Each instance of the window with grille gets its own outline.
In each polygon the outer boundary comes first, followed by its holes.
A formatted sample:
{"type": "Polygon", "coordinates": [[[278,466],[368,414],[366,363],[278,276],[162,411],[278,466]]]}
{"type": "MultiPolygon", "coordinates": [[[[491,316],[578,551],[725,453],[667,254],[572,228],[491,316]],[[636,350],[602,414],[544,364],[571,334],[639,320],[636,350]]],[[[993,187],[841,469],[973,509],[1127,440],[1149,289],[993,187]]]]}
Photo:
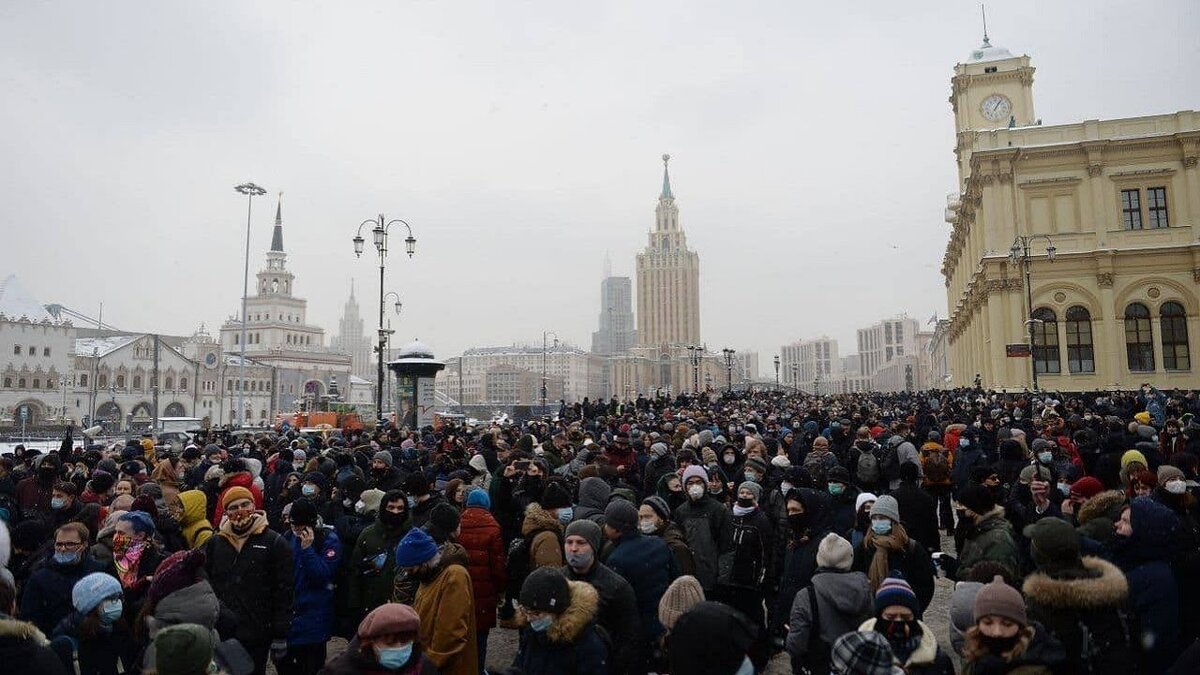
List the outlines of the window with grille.
{"type": "Polygon", "coordinates": [[[1061,372],[1061,366],[1056,314],[1051,309],[1042,307],[1036,310],[1033,314],[1032,335],[1033,333],[1032,354],[1036,372],[1040,374],[1056,374],[1061,372]]]}
{"type": "Polygon", "coordinates": [[[1187,318],[1183,306],[1179,303],[1173,301],[1164,303],[1160,309],[1160,325],[1164,368],[1168,370],[1190,370],[1190,362],[1189,343],[1187,329],[1187,318]]]}
{"type": "Polygon", "coordinates": [[[1130,371],[1139,372],[1154,372],[1154,351],[1152,335],[1151,315],[1147,307],[1140,303],[1132,303],[1126,307],[1124,316],[1125,338],[1127,354],[1127,363],[1130,371]]]}
{"type": "Polygon", "coordinates": [[[1065,318],[1065,327],[1069,373],[1095,373],[1094,349],[1090,313],[1086,308],[1079,306],[1073,306],[1066,311],[1065,318]]]}
{"type": "Polygon", "coordinates": [[[1151,187],[1146,189],[1146,196],[1149,228],[1165,228],[1169,226],[1168,217],[1168,208],[1165,187],[1151,187]]]}
{"type": "Polygon", "coordinates": [[[1122,219],[1124,228],[1128,230],[1137,230],[1143,228],[1140,201],[1140,189],[1126,189],[1121,191],[1121,197],[1122,219]]]}

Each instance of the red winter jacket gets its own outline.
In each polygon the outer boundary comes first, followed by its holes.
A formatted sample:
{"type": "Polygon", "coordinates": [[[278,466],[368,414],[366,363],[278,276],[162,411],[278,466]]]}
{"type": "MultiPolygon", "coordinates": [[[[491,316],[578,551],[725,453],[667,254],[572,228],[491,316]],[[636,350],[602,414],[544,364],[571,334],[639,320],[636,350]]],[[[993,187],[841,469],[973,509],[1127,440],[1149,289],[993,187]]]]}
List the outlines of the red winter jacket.
{"type": "Polygon", "coordinates": [[[219,527],[223,517],[224,508],[223,504],[225,492],[232,487],[238,486],[246,488],[252,493],[256,510],[262,510],[264,501],[261,489],[254,482],[253,478],[249,472],[236,472],[223,477],[221,481],[221,488],[215,509],[213,523],[219,527]]]}
{"type": "Polygon", "coordinates": [[[499,524],[490,512],[480,507],[468,507],[461,515],[458,543],[466,549],[469,559],[468,569],[472,584],[477,630],[488,630],[496,626],[496,610],[500,593],[507,585],[506,564],[506,552],[499,524]]]}

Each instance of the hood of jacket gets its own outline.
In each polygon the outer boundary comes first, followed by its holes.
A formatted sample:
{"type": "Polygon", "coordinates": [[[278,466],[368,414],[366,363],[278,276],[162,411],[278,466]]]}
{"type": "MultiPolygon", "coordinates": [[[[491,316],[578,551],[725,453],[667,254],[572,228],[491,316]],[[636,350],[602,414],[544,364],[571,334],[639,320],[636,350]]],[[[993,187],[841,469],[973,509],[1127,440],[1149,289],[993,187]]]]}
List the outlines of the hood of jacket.
{"type": "Polygon", "coordinates": [[[33,624],[0,614],[0,640],[9,639],[20,641],[28,641],[35,646],[47,646],[49,642],[43,633],[33,624]]]}
{"type": "Polygon", "coordinates": [[[240,486],[249,489],[254,483],[254,477],[247,471],[240,471],[224,474],[219,481],[219,486],[222,491],[233,486],[240,486]]]}
{"type": "Polygon", "coordinates": [[[465,548],[460,544],[453,542],[447,542],[439,549],[442,555],[440,565],[441,568],[456,564],[469,569],[470,560],[469,555],[465,548]]]}
{"type": "Polygon", "coordinates": [[[1082,562],[1086,575],[1072,575],[1061,578],[1054,578],[1038,570],[1027,577],[1022,588],[1024,594],[1030,601],[1054,608],[1088,610],[1121,606],[1126,601],[1129,591],[1128,583],[1125,576],[1116,565],[1096,557],[1083,557],[1082,562]]]}
{"type": "Polygon", "coordinates": [[[832,512],[831,508],[832,502],[831,496],[827,491],[808,488],[798,488],[807,516],[807,527],[811,537],[828,531],[831,526],[832,512]]]}
{"type": "Polygon", "coordinates": [[[1130,503],[1132,532],[1128,539],[1118,545],[1116,557],[1120,562],[1137,563],[1147,561],[1169,559],[1177,549],[1180,522],[1177,516],[1166,506],[1148,496],[1136,498],[1130,503]]]}
{"type": "Polygon", "coordinates": [[[179,523],[181,527],[187,527],[201,522],[206,519],[206,512],[207,498],[203,492],[199,490],[190,490],[179,493],[178,497],[182,505],[182,513],[179,523]]]}
{"type": "Polygon", "coordinates": [[[522,525],[522,535],[527,536],[531,533],[538,530],[561,530],[562,527],[555,515],[541,508],[538,504],[534,503],[529,506],[526,512],[522,525]]]}
{"type": "MultiPolygon", "coordinates": [[[[906,670],[911,666],[915,666],[932,664],[936,659],[938,652],[937,638],[930,627],[922,621],[918,620],[917,622],[922,631],[921,637],[918,646],[912,653],[907,661],[903,664],[906,670]]],[[[869,632],[874,631],[876,619],[872,617],[859,626],[859,632],[869,632]]]]}
{"type": "Polygon", "coordinates": [[[873,598],[869,588],[869,582],[865,573],[856,571],[837,571],[822,568],[812,578],[812,584],[819,596],[829,603],[841,614],[862,616],[860,612],[870,612],[873,598]]]}
{"type": "MultiPolygon", "coordinates": [[[[567,644],[575,642],[587,627],[593,623],[599,606],[598,592],[591,584],[581,581],[568,581],[570,593],[570,604],[564,612],[556,617],[545,633],[545,639],[554,644],[567,644]]],[[[518,614],[518,624],[521,628],[528,624],[522,614],[518,614]]]]}
{"type": "Polygon", "coordinates": [[[492,514],[488,510],[481,507],[472,506],[465,509],[460,516],[460,527],[462,531],[500,527],[492,514]]]}
{"type": "Polygon", "coordinates": [[[1081,525],[1097,517],[1104,517],[1114,521],[1119,518],[1120,512],[1126,500],[1126,496],[1121,490],[1108,490],[1097,494],[1087,500],[1080,506],[1077,516],[1078,521],[1081,525]]]}
{"type": "Polygon", "coordinates": [[[193,623],[212,629],[216,624],[220,610],[220,606],[213,589],[207,580],[201,580],[187,587],[174,591],[158,602],[154,609],[151,626],[154,633],[159,628],[182,623],[193,623]]]}
{"type": "Polygon", "coordinates": [[[585,507],[589,507],[601,510],[606,508],[611,491],[611,486],[601,478],[593,476],[582,480],[579,485],[578,492],[578,505],[585,507]]]}

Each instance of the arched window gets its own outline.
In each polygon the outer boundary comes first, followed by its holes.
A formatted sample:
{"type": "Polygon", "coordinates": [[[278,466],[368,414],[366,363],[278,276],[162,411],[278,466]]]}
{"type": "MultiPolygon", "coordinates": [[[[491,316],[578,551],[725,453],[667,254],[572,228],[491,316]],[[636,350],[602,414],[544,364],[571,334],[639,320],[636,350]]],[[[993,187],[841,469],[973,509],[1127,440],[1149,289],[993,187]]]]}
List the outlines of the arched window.
{"type": "Polygon", "coordinates": [[[1094,373],[1095,369],[1094,351],[1090,312],[1082,306],[1072,306],[1065,312],[1065,328],[1069,373],[1094,373]]]}
{"type": "Polygon", "coordinates": [[[107,388],[108,384],[108,377],[105,373],[98,376],[98,388],[107,388]]]}
{"type": "Polygon", "coordinates": [[[79,377],[79,387],[86,387],[88,384],[88,374],[81,374],[79,377]]]}
{"type": "Polygon", "coordinates": [[[12,382],[13,382],[11,377],[8,377],[4,378],[4,387],[7,388],[12,388],[12,382]]]}
{"type": "Polygon", "coordinates": [[[1060,354],[1056,315],[1053,310],[1043,307],[1034,311],[1032,317],[1034,321],[1032,329],[1033,335],[1032,353],[1036,372],[1040,374],[1050,373],[1055,374],[1061,372],[1060,354]]]}
{"type": "Polygon", "coordinates": [[[116,387],[121,389],[125,389],[125,375],[118,375],[116,379],[116,387]]]}
{"type": "Polygon", "coordinates": [[[31,388],[34,389],[39,389],[40,387],[40,379],[36,378],[32,379],[32,384],[31,388]]]}
{"type": "Polygon", "coordinates": [[[164,389],[169,391],[174,389],[174,379],[170,376],[166,376],[164,383],[164,389]]]}
{"type": "Polygon", "coordinates": [[[25,378],[19,378],[18,381],[18,388],[21,389],[25,389],[27,385],[25,378]]]}
{"type": "Polygon", "coordinates": [[[138,375],[134,375],[132,381],[132,388],[135,390],[142,390],[142,377],[138,375]]]}
{"type": "Polygon", "coordinates": [[[188,390],[188,386],[189,382],[187,377],[181,377],[179,383],[179,388],[184,391],[188,390]]]}
{"type": "Polygon", "coordinates": [[[1169,370],[1190,370],[1190,360],[1186,313],[1182,305],[1177,302],[1172,301],[1163,303],[1160,309],[1160,322],[1164,369],[1169,370]]]}
{"type": "Polygon", "coordinates": [[[1127,353],[1127,363],[1130,371],[1153,372],[1155,368],[1154,361],[1154,351],[1152,335],[1151,315],[1148,308],[1143,303],[1132,303],[1126,307],[1124,316],[1125,338],[1127,353]]]}

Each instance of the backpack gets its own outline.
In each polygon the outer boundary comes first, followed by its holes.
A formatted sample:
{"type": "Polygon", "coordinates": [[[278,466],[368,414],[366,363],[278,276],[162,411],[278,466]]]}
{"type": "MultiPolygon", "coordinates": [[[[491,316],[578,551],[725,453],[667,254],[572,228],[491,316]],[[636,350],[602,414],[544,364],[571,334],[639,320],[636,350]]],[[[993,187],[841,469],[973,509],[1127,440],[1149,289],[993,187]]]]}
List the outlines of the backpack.
{"type": "Polygon", "coordinates": [[[949,481],[950,471],[946,453],[938,450],[931,450],[926,453],[922,468],[927,482],[933,484],[945,483],[949,481]]]}
{"type": "Polygon", "coordinates": [[[820,639],[820,620],[815,586],[807,586],[811,620],[808,632],[807,647],[801,663],[793,662],[793,672],[802,675],[822,675],[831,671],[831,646],[820,639]]]}
{"type": "Polygon", "coordinates": [[[829,467],[829,463],[825,458],[830,455],[822,456],[817,456],[810,452],[806,457],[802,464],[803,469],[808,472],[815,482],[822,483],[826,480],[827,471],[829,467]]]}
{"type": "Polygon", "coordinates": [[[510,597],[516,597],[525,579],[532,570],[530,547],[534,539],[543,532],[553,532],[558,540],[560,549],[563,545],[563,536],[561,531],[553,529],[539,529],[531,532],[526,536],[516,538],[509,544],[506,560],[506,570],[508,578],[508,587],[510,591],[515,589],[515,594],[510,592],[510,597]]]}
{"type": "Polygon", "coordinates": [[[881,470],[880,463],[874,448],[870,448],[865,450],[860,450],[860,454],[857,462],[856,471],[856,477],[860,484],[870,486],[878,483],[881,477],[881,470]]]}
{"type": "Polygon", "coordinates": [[[899,469],[900,463],[898,455],[898,447],[906,441],[901,439],[894,442],[889,440],[885,448],[883,457],[880,463],[880,469],[886,479],[890,480],[896,480],[899,476],[899,469]]]}

